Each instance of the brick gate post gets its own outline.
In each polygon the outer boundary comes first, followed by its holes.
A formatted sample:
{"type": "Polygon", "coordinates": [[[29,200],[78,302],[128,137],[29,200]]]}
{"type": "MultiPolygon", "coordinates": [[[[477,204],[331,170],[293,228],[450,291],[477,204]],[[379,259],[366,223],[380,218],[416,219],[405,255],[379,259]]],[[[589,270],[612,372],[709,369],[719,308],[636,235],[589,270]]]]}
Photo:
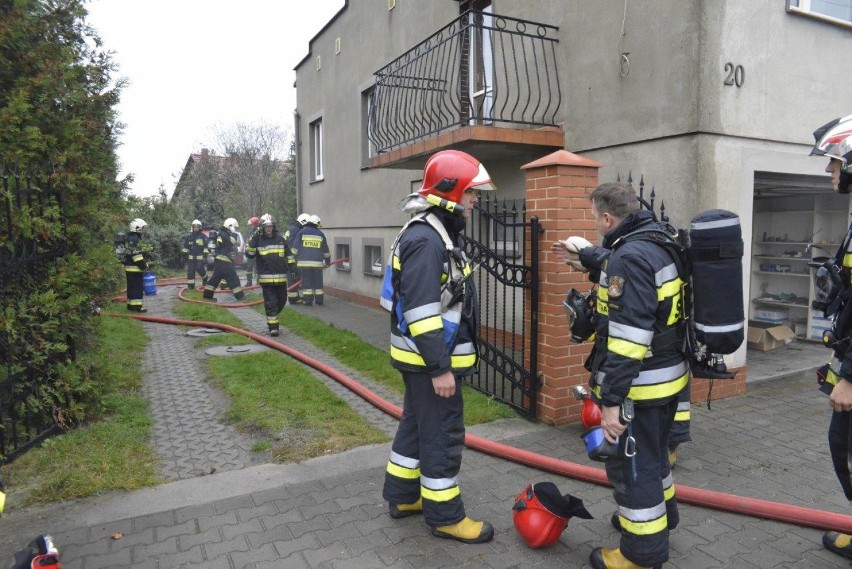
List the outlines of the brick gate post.
{"type": "MultiPolygon", "coordinates": [[[[543,232],[540,237],[538,331],[538,364],[540,384],[537,402],[537,417],[546,424],[559,425],[579,421],[581,404],[571,396],[570,389],[577,384],[587,385],[588,374],[582,365],[591,348],[591,344],[573,344],[569,338],[563,301],[568,290],[573,287],[584,293],[592,287],[585,274],[574,270],[557,258],[549,249],[552,242],[579,234],[595,244],[599,242],[587,195],[598,185],[598,173],[602,164],[564,150],[560,150],[524,165],[527,217],[538,216],[543,232]]],[[[528,324],[532,317],[527,308],[526,320],[528,324]]],[[[531,302],[527,299],[525,304],[528,308],[531,302]]]]}

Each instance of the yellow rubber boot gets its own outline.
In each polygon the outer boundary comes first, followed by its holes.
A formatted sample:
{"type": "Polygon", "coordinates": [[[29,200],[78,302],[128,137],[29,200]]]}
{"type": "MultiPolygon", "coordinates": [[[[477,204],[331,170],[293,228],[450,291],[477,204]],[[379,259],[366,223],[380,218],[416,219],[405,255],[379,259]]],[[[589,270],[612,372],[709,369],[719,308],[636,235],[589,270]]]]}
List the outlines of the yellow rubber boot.
{"type": "Polygon", "coordinates": [[[832,552],[842,556],[848,559],[852,559],[852,536],[846,534],[835,532],[826,532],[823,536],[822,540],[825,548],[832,552]]]}
{"type": "Polygon", "coordinates": [[[627,559],[618,548],[614,549],[595,548],[590,555],[590,562],[593,569],[643,569],[642,567],[627,559]]]}
{"type": "Polygon", "coordinates": [[[432,528],[432,535],[447,539],[451,539],[465,543],[472,543],[470,544],[489,542],[493,537],[493,527],[488,522],[482,521],[476,521],[466,517],[456,524],[445,526],[440,526],[432,528]]]}
{"type": "Polygon", "coordinates": [[[414,504],[389,504],[389,513],[391,518],[395,519],[399,519],[422,513],[422,498],[419,498],[414,504]]]}

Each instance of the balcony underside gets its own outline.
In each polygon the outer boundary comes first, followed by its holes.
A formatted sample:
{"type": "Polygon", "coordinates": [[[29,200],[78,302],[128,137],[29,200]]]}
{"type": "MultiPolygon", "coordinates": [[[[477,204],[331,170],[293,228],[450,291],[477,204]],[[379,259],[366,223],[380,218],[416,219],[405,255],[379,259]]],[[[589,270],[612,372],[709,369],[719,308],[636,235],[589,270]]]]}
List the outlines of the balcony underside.
{"type": "Polygon", "coordinates": [[[561,126],[553,126],[528,129],[481,126],[465,126],[427,138],[371,158],[370,167],[378,168],[421,169],[429,156],[440,150],[453,149],[469,153],[485,164],[496,159],[504,160],[511,156],[526,157],[534,159],[564,147],[564,134],[561,126]]]}

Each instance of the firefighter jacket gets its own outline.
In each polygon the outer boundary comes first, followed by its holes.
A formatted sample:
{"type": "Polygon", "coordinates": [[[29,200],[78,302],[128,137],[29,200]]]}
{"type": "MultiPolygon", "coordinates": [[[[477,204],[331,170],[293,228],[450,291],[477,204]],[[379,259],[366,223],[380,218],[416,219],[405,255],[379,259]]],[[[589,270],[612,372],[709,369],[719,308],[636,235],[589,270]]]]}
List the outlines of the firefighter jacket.
{"type": "Polygon", "coordinates": [[[644,210],[631,215],[604,237],[603,248],[610,250],[610,254],[601,260],[594,320],[596,333],[595,347],[590,359],[593,391],[608,406],[618,405],[627,397],[633,399],[637,406],[663,404],[671,400],[687,385],[689,377],[688,363],[683,354],[683,336],[685,331],[682,296],[684,283],[679,273],[679,264],[668,249],[663,246],[643,239],[618,241],[629,234],[658,227],[651,212],[644,210]]]}
{"type": "Polygon", "coordinates": [[[247,244],[246,255],[252,259],[256,259],[256,272],[259,285],[287,285],[288,266],[295,262],[293,255],[283,236],[274,229],[270,236],[261,231],[254,233],[247,244]]]}
{"type": "Polygon", "coordinates": [[[239,247],[240,237],[236,234],[232,233],[228,228],[223,227],[218,230],[216,241],[216,255],[215,260],[223,262],[232,263],[239,252],[239,247]]]}
{"type": "Polygon", "coordinates": [[[303,227],[300,223],[297,222],[292,225],[284,232],[283,236],[291,250],[292,250],[295,238],[299,232],[303,227]]]}
{"type": "Polygon", "coordinates": [[[476,294],[471,279],[471,266],[461,247],[458,228],[453,227],[457,222],[452,214],[433,208],[412,218],[394,242],[386,270],[381,302],[391,313],[391,364],[399,370],[426,373],[434,377],[451,369],[457,376],[470,375],[477,365],[476,335],[478,315],[476,294]]]}
{"type": "Polygon", "coordinates": [[[141,273],[147,271],[148,267],[147,261],[150,251],[150,246],[145,242],[141,233],[133,232],[128,232],[125,238],[123,262],[126,274],[131,272],[141,273]]]}
{"type": "Polygon", "coordinates": [[[832,346],[833,352],[828,365],[826,382],[831,385],[835,385],[842,378],[852,382],[852,340],[848,339],[852,336],[852,276],[852,225],[851,223],[848,233],[835,255],[835,259],[838,265],[842,267],[844,289],[838,294],[835,302],[839,304],[833,326],[834,337],[838,339],[832,346]]]}
{"type": "Polygon", "coordinates": [[[188,260],[206,261],[208,253],[207,238],[201,231],[193,231],[185,237],[181,252],[186,255],[188,260]]]}
{"type": "Polygon", "coordinates": [[[323,232],[316,225],[308,223],[304,226],[295,237],[292,244],[292,250],[296,260],[297,267],[302,268],[321,268],[330,264],[330,253],[327,241],[323,232]]]}

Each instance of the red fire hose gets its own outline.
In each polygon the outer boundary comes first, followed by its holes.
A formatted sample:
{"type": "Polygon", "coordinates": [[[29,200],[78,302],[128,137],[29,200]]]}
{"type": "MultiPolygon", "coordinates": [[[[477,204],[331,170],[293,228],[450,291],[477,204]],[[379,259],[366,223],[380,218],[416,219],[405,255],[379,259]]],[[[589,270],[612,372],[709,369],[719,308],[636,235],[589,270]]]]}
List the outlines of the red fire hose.
{"type": "MultiPolygon", "coordinates": [[[[792,505],[729,494],[676,484],[677,499],[684,503],[802,526],[852,534],[852,516],[792,505]]],[[[330,377],[355,393],[382,411],[398,419],[401,415],[402,409],[387,401],[339,371],[323,363],[269,338],[233,326],[212,322],[202,322],[144,315],[108,314],[112,316],[129,317],[145,321],[166,324],[214,328],[243,335],[271,348],[278,350],[330,377]]],[[[469,448],[544,471],[604,486],[610,486],[603,470],[538,454],[473,435],[467,434],[464,441],[469,448]]]]}

